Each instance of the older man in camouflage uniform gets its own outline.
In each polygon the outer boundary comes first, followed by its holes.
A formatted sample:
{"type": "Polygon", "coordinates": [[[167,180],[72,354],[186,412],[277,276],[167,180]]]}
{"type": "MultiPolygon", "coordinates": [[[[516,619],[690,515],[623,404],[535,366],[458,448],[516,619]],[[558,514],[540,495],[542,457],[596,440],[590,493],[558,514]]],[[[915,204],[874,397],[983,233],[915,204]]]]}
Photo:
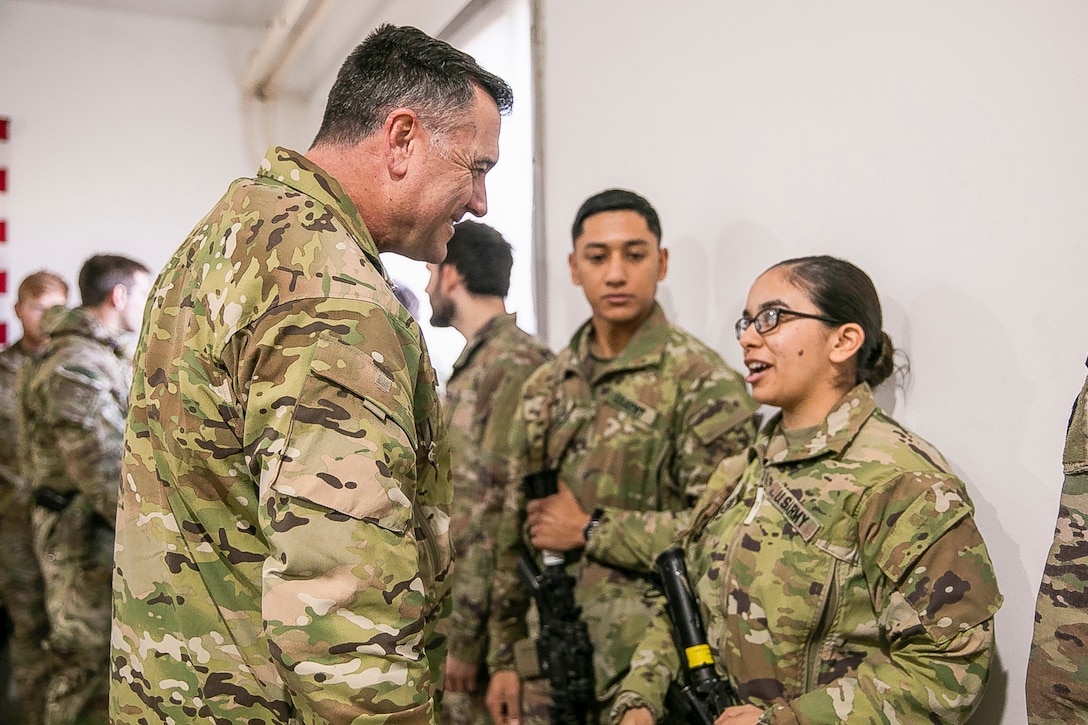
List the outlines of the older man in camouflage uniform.
{"type": "MultiPolygon", "coordinates": [[[[493,716],[500,723],[518,717],[520,685],[514,658],[515,643],[526,636],[526,591],[517,578],[516,562],[523,549],[523,525],[535,549],[567,552],[594,652],[594,666],[600,717],[604,717],[652,611],[643,599],[652,586],[649,573],[654,555],[669,545],[720,459],[743,450],[755,436],[754,404],[741,377],[700,341],[670,323],[655,301],[657,285],[666,275],[668,251],[660,246],[661,232],[656,211],[644,198],[625,190],[608,190],[586,200],[575,218],[570,266],[573,282],[582,286],[593,313],[554,362],[541,367],[526,383],[513,429],[515,458],[500,534],[494,599],[502,604],[492,617],[490,665],[495,670],[487,700],[493,716]],[[558,495],[526,503],[516,478],[543,469],[557,469],[561,485],[558,495]]],[[[524,714],[528,722],[544,722],[545,687],[541,679],[525,679],[524,714]]],[[[523,675],[532,675],[532,664],[517,663],[523,675]]]]}
{"type": "Polygon", "coordinates": [[[150,285],[149,270],[139,262],[116,255],[96,255],[83,263],[78,282],[83,306],[72,310],[54,306],[46,315],[44,329],[51,339],[41,358],[20,371],[19,404],[26,476],[34,496],[33,525],[34,547],[44,579],[50,648],[55,660],[45,696],[48,725],[108,722],[108,665],[114,525],[120,476],[121,446],[132,370],[123,335],[137,330],[150,285]]]}
{"type": "Polygon", "coordinates": [[[516,409],[522,384],[538,366],[553,357],[545,345],[517,327],[515,315],[506,313],[505,303],[513,260],[511,247],[498,231],[478,222],[466,221],[457,225],[442,264],[428,264],[431,276],[426,290],[432,309],[431,325],[456,328],[467,341],[447,383],[445,413],[450,435],[453,486],[455,494],[451,530],[457,560],[453,580],[453,610],[446,670],[446,696],[442,720],[450,725],[490,724],[483,697],[488,682],[486,660],[495,542],[508,474],[509,426],[516,409]]]}
{"type": "Polygon", "coordinates": [[[26,278],[19,285],[14,311],[23,328],[22,337],[0,353],[0,599],[11,617],[14,627],[10,650],[21,720],[25,725],[38,725],[44,721],[44,692],[48,681],[49,653],[44,646],[49,630],[44,604],[44,589],[40,568],[32,548],[30,492],[21,473],[16,387],[19,371],[44,351],[48,338],[42,328],[42,319],[47,308],[67,303],[68,287],[65,281],[55,274],[40,270],[26,278]]]}
{"type": "Polygon", "coordinates": [[[450,560],[448,452],[433,369],[418,325],[396,298],[378,253],[385,250],[438,263],[459,217],[487,212],[484,177],[497,160],[500,114],[512,104],[510,88],[463,53],[412,28],[381,26],[348,57],[334,83],[318,137],[305,155],[282,148],[270,149],[255,179],[239,179],[185,241],[158,279],[140,342],[125,452],[118,530],[111,712],[115,722],[432,723],[443,664],[450,560]]]}
{"type": "Polygon", "coordinates": [[[1088,378],[1086,380],[1069,419],[1063,458],[1064,482],[1055,532],[1037,598],[1035,626],[1026,680],[1028,721],[1032,725],[1054,725],[1075,722],[1088,722],[1088,578],[1084,573],[1088,558],[1088,420],[1088,378]]]}

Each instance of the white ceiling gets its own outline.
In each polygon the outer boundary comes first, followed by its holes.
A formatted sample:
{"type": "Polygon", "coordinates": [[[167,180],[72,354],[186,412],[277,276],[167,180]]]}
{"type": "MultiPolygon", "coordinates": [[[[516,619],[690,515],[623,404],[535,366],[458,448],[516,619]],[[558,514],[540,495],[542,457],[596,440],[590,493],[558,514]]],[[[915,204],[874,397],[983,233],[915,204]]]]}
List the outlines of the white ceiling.
{"type": "Polygon", "coordinates": [[[87,7],[88,9],[111,10],[128,13],[163,16],[209,23],[237,25],[255,28],[268,27],[283,4],[282,0],[29,0],[33,2],[87,7]]]}
{"type": "MultiPolygon", "coordinates": [[[[306,99],[335,73],[346,54],[375,27],[383,22],[414,26],[437,36],[454,22],[468,6],[486,5],[491,0],[323,0],[297,4],[286,0],[23,0],[28,2],[178,19],[210,24],[242,26],[262,31],[263,43],[282,38],[288,19],[299,13],[284,12],[286,7],[304,7],[309,19],[301,24],[306,30],[285,45],[272,45],[271,62],[258,64],[261,70],[251,67],[260,90],[261,97],[270,97],[284,92],[306,99]]],[[[259,55],[262,49],[253,48],[259,55]]]]}

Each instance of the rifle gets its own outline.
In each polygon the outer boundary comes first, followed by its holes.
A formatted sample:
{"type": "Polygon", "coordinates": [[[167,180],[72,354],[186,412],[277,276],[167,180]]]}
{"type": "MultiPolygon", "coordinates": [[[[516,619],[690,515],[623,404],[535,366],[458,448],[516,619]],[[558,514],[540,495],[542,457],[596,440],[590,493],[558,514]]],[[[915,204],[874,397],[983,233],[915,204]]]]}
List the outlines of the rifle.
{"type": "MultiPolygon", "coordinates": [[[[596,705],[591,642],[586,624],[580,619],[581,609],[576,603],[574,595],[575,579],[566,572],[564,555],[554,552],[542,551],[543,571],[528,556],[522,556],[518,563],[518,569],[537,606],[540,620],[540,632],[536,644],[537,657],[542,675],[548,679],[551,691],[550,718],[552,725],[584,725],[588,714],[596,705]]],[[[527,498],[536,499],[557,493],[557,474],[553,469],[527,475],[523,480],[527,498]]]]}
{"type": "Polygon", "coordinates": [[[729,681],[718,677],[695,595],[688,577],[682,547],[672,547],[658,555],[655,561],[667,602],[668,613],[672,622],[673,637],[685,671],[686,684],[682,685],[676,679],[671,683],[666,698],[666,706],[669,711],[680,715],[683,721],[692,725],[711,725],[726,708],[741,703],[729,681]]]}

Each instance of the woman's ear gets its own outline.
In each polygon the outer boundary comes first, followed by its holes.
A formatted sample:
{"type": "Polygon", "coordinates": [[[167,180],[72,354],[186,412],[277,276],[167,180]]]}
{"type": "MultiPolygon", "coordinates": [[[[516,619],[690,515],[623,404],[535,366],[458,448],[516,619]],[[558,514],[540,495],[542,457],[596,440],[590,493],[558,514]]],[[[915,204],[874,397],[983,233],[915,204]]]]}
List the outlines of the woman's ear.
{"type": "Polygon", "coordinates": [[[829,359],[834,363],[843,364],[857,355],[865,340],[865,332],[858,323],[846,323],[841,325],[832,333],[829,359]]]}

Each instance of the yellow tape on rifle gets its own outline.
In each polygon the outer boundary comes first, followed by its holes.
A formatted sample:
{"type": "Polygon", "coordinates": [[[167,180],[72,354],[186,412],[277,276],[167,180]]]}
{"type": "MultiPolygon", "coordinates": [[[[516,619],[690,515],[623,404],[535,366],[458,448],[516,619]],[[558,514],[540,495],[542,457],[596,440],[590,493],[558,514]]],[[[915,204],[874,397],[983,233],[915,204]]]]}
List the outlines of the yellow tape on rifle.
{"type": "Polygon", "coordinates": [[[688,647],[685,651],[689,669],[693,669],[700,666],[707,665],[712,665],[714,661],[711,652],[709,645],[705,644],[688,647]]]}

